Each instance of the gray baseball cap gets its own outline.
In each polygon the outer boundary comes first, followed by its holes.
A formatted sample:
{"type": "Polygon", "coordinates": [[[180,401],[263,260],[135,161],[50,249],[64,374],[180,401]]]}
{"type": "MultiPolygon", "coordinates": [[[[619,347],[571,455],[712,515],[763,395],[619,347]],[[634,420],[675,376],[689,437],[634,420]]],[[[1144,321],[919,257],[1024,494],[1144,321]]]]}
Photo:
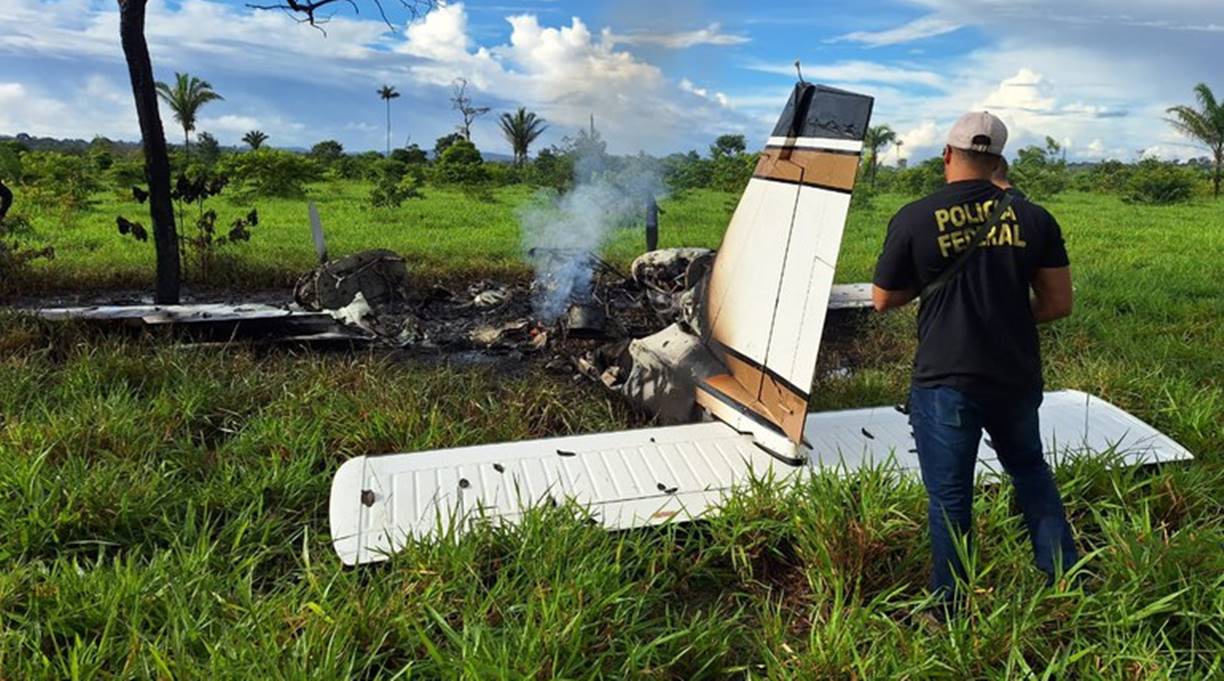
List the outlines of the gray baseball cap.
{"type": "Polygon", "coordinates": [[[965,113],[953,126],[947,140],[947,145],[953,148],[991,154],[1001,156],[1007,141],[1008,133],[1006,126],[999,118],[985,111],[965,113]]]}

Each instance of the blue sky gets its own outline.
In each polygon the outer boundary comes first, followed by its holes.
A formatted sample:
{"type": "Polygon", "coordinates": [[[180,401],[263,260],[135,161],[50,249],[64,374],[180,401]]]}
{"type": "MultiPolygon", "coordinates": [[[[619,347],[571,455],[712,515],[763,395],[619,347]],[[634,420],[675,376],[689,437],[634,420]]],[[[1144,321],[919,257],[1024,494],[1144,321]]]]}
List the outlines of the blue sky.
{"type": "MultiPolygon", "coordinates": [[[[151,0],[147,28],[155,67],[162,80],[184,70],[209,80],[226,99],[203,108],[198,127],[233,145],[249,128],[263,129],[277,145],[303,147],[323,139],[336,138],[352,151],[384,146],[384,109],[374,90],[387,82],[404,94],[392,104],[393,143],[413,141],[428,147],[458,121],[447,100],[454,78],[468,78],[473,99],[495,112],[477,122],[473,138],[483,150],[508,152],[493,118],[523,104],[551,122],[544,143],[554,143],[587,123],[591,114],[615,152],[702,150],[721,132],[743,132],[753,144],[762,142],[794,81],[793,61],[801,58],[806,78],[875,95],[875,122],[892,124],[905,142],[886,157],[924,158],[938,152],[947,126],[964,110],[986,108],[1002,116],[1012,130],[1011,150],[1051,135],[1067,146],[1070,158],[1190,157],[1204,153],[1181,140],[1161,119],[1166,106],[1191,101],[1191,86],[1205,80],[1224,96],[1219,48],[1224,42],[1224,3],[1217,0],[864,0],[854,3],[804,2],[480,0],[446,4],[414,20],[392,0],[388,7],[393,29],[378,19],[369,0],[355,0],[362,13],[340,4],[324,34],[277,12],[258,12],[231,0],[151,0]]],[[[118,35],[114,0],[0,0],[0,133],[136,139],[137,131],[118,35]]]]}

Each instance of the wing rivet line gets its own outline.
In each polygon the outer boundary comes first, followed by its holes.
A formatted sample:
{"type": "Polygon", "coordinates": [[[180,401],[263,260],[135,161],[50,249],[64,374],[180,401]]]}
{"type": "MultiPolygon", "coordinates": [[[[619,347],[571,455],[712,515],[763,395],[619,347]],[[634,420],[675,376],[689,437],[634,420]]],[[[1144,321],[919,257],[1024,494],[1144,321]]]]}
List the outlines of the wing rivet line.
{"type": "Polygon", "coordinates": [[[375,502],[376,498],[375,491],[368,489],[364,489],[360,495],[360,500],[363,505],[370,508],[375,502]]]}

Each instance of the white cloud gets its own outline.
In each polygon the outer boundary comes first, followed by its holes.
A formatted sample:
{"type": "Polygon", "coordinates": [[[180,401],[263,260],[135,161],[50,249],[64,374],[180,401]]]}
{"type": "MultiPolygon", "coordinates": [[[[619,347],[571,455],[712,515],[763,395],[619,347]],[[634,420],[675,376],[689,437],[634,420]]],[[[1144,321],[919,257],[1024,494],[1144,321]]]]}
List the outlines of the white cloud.
{"type": "MultiPolygon", "coordinates": [[[[438,8],[407,30],[408,39],[398,50],[421,58],[420,62],[407,67],[416,78],[436,86],[447,86],[457,77],[468,78],[474,89],[470,93],[478,102],[481,97],[520,103],[541,112],[559,133],[586,125],[592,114],[614,150],[627,151],[672,149],[679,138],[695,134],[695,121],[715,129],[728,128],[726,96],[668,80],[659,68],[615,47],[617,43],[608,30],[596,36],[580,18],[572,18],[569,25],[545,27],[535,15],[508,16],[511,32],[508,44],[476,47],[469,35],[462,3],[438,8]]],[[[490,144],[497,140],[488,132],[490,144]]]]}
{"type": "MultiPolygon", "coordinates": [[[[918,85],[942,89],[948,86],[949,80],[947,76],[924,69],[886,64],[862,60],[845,60],[832,63],[801,63],[805,80],[834,84],[851,85],[874,84],[903,85],[918,85]]],[[[794,77],[797,73],[794,64],[784,64],[751,62],[745,66],[752,70],[794,77]]]]}
{"type": "Polygon", "coordinates": [[[899,145],[895,143],[889,146],[881,155],[882,162],[887,164],[894,165],[902,158],[909,160],[915,159],[921,160],[931,155],[930,153],[915,154],[921,150],[926,150],[942,147],[943,143],[942,131],[934,120],[927,120],[916,126],[898,132],[899,145]]]}
{"type": "Polygon", "coordinates": [[[138,130],[131,97],[124,98],[121,90],[101,76],[87,77],[81,88],[64,88],[69,92],[68,96],[59,96],[60,87],[53,94],[20,82],[0,82],[0,130],[11,133],[22,132],[37,136],[69,137],[87,139],[98,135],[114,138],[132,138],[138,130]]]}
{"type": "Polygon", "coordinates": [[[932,15],[923,17],[903,25],[882,31],[857,31],[845,34],[836,38],[832,42],[844,41],[861,43],[873,47],[877,47],[900,44],[937,36],[958,30],[963,24],[932,15]]]}
{"type": "Polygon", "coordinates": [[[726,94],[716,91],[711,91],[707,89],[696,86],[689,78],[684,78],[679,81],[678,85],[681,90],[694,94],[705,99],[713,101],[724,107],[731,107],[729,99],[726,94]]]}
{"type": "Polygon", "coordinates": [[[625,34],[616,34],[609,31],[605,32],[605,39],[614,44],[644,45],[675,49],[685,49],[701,45],[722,46],[730,46],[748,43],[751,39],[744,35],[724,33],[719,23],[711,23],[705,28],[694,30],[670,33],[642,32],[633,32],[625,34]]]}
{"type": "MultiPolygon", "coordinates": [[[[550,120],[553,139],[587,123],[592,113],[613,151],[670,150],[679,145],[700,143],[715,132],[744,130],[750,121],[727,108],[726,95],[682,88],[655,66],[617,47],[618,42],[678,47],[699,44],[737,44],[743,38],[726,34],[716,25],[685,33],[613,35],[610,31],[594,32],[578,17],[567,25],[545,26],[534,13],[506,17],[512,31],[506,44],[477,44],[463,3],[443,4],[397,34],[377,20],[336,17],[326,24],[327,37],[279,12],[261,12],[208,0],[187,0],[172,6],[167,0],[151,0],[146,32],[159,77],[173,70],[205,71],[228,100],[211,105],[199,128],[222,136],[257,127],[276,131],[279,144],[307,144],[307,136],[335,134],[297,124],[298,113],[279,113],[271,91],[237,92],[234,86],[271,79],[334,91],[360,84],[385,82],[398,85],[415,109],[434,112],[414,132],[438,132],[440,125],[450,84],[458,77],[468,78],[476,103],[494,106],[526,105],[550,120]]],[[[0,0],[0,53],[30,59],[87,60],[117,72],[123,64],[114,5],[80,0],[0,0]]],[[[65,133],[98,119],[92,111],[111,112],[118,100],[94,97],[66,103],[62,94],[7,107],[0,116],[5,128],[65,133]],[[64,110],[69,103],[83,122],[68,126],[64,116],[55,127],[39,123],[55,117],[35,113],[44,109],[64,110]]],[[[491,125],[478,125],[478,144],[499,149],[505,143],[491,125]]],[[[131,139],[135,132],[129,94],[120,89],[125,124],[117,132],[131,139]]],[[[372,143],[376,136],[366,130],[360,138],[372,143]]]]}

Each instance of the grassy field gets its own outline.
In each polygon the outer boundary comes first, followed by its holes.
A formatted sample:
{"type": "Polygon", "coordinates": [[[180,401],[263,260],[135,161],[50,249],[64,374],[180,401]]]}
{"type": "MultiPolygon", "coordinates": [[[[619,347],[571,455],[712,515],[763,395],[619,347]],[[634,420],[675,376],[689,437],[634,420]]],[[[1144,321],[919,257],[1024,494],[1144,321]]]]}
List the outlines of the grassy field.
{"type": "MultiPolygon", "coordinates": [[[[479,531],[456,544],[414,545],[386,566],[342,570],[327,541],[326,505],[331,473],[346,457],[623,427],[634,418],[594,388],[555,377],[405,364],[376,353],[349,355],[171,346],[5,316],[0,323],[0,678],[696,678],[709,677],[831,678],[1218,678],[1224,671],[1224,317],[1224,204],[1204,202],[1169,208],[1134,207],[1105,196],[1069,195],[1049,204],[1064,226],[1077,282],[1077,314],[1042,332],[1049,384],[1097,393],[1158,426],[1198,454],[1196,462],[1149,471],[1114,470],[1086,461],[1058,471],[1089,578],[1072,589],[1043,587],[1006,486],[984,489],[976,504],[979,545],[965,619],[934,635],[908,621],[922,603],[927,558],[923,490],[870,471],[851,480],[819,479],[792,491],[756,484],[709,523],[613,535],[587,526],[563,510],[536,513],[517,529],[479,531]]],[[[407,254],[422,278],[522,273],[514,212],[529,192],[501,189],[489,204],[438,190],[398,210],[369,210],[357,185],[315,191],[336,254],[381,245],[407,254]]],[[[116,211],[135,217],[142,207],[104,202],[71,220],[36,214],[37,237],[56,246],[58,258],[11,283],[19,296],[148,284],[151,247],[120,240],[112,225],[116,211]]],[[[914,323],[910,311],[862,323],[863,364],[851,376],[821,379],[813,389],[814,409],[895,403],[907,382],[914,323]]],[[[235,250],[215,286],[282,287],[312,262],[303,202],[256,202],[264,218],[251,243],[235,250]]],[[[664,204],[663,245],[716,245],[731,197],[700,191],[664,204]]],[[[837,274],[840,281],[867,281],[888,217],[905,199],[886,195],[852,215],[837,274]]],[[[633,254],[641,235],[625,231],[609,250],[622,263],[633,254]]]]}

